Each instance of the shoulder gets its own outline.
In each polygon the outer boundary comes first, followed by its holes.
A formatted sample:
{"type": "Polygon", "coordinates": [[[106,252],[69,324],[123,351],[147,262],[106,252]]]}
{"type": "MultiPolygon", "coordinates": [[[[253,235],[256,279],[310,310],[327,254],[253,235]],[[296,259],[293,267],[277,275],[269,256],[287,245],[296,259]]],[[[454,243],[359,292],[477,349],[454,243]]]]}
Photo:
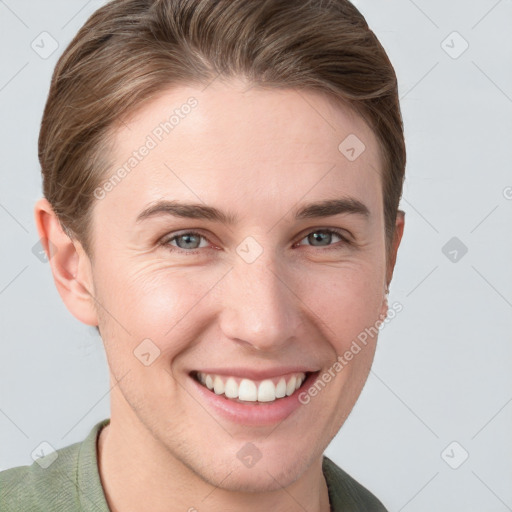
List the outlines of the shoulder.
{"type": "Polygon", "coordinates": [[[366,488],[347,473],[326,456],[324,454],[323,459],[323,472],[328,488],[332,512],[342,512],[347,511],[354,512],[358,511],[371,512],[387,512],[387,510],[377,497],[366,488]]]}
{"type": "Polygon", "coordinates": [[[14,467],[0,472],[0,507],[2,511],[8,512],[20,510],[33,511],[46,510],[51,511],[58,510],[56,501],[68,500],[73,494],[74,487],[73,482],[73,475],[76,471],[77,456],[80,443],[76,443],[58,450],[38,459],[30,465],[14,467]]]}
{"type": "Polygon", "coordinates": [[[72,512],[82,510],[81,503],[81,492],[85,486],[88,492],[98,486],[94,478],[98,474],[93,472],[96,459],[95,454],[97,431],[109,420],[104,420],[94,426],[84,441],[75,443],[48,453],[29,465],[14,467],[0,472],[0,511],[5,512],[17,512],[21,510],[25,512],[72,512]]]}

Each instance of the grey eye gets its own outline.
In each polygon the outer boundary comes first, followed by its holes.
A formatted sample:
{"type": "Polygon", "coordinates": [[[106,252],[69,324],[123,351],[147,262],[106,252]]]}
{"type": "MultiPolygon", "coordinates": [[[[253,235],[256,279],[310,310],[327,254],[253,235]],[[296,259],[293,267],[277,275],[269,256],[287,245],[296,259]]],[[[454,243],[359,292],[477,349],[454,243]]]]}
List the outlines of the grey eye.
{"type": "Polygon", "coordinates": [[[324,231],[317,231],[308,235],[308,241],[312,243],[313,246],[320,246],[329,245],[332,240],[332,233],[324,231]]]}
{"type": "Polygon", "coordinates": [[[342,235],[335,230],[327,229],[322,229],[313,231],[306,236],[303,240],[307,240],[309,244],[299,244],[302,245],[310,245],[314,247],[328,247],[335,244],[336,240],[333,240],[333,236],[346,243],[348,242],[342,235]]]}
{"type": "Polygon", "coordinates": [[[199,248],[208,246],[208,241],[204,236],[199,233],[191,231],[193,232],[185,232],[168,238],[161,243],[171,248],[177,248],[189,252],[199,248]],[[201,244],[202,240],[206,243],[201,244]]]}

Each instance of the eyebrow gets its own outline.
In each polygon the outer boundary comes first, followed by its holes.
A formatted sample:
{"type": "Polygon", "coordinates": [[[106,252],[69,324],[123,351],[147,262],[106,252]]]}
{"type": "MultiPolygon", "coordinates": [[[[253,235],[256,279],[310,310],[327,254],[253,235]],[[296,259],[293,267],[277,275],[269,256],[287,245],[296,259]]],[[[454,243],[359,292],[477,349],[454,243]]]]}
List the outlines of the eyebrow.
{"type": "MultiPolygon", "coordinates": [[[[177,201],[160,200],[146,208],[137,216],[136,222],[138,223],[148,218],[163,215],[170,215],[176,217],[194,219],[202,219],[221,223],[229,225],[234,225],[237,221],[236,215],[226,212],[214,207],[198,203],[185,203],[177,201]]],[[[307,219],[320,218],[343,214],[352,214],[367,218],[371,215],[367,206],[358,199],[351,197],[343,197],[345,198],[327,200],[306,204],[296,211],[295,216],[296,220],[307,219]]]]}

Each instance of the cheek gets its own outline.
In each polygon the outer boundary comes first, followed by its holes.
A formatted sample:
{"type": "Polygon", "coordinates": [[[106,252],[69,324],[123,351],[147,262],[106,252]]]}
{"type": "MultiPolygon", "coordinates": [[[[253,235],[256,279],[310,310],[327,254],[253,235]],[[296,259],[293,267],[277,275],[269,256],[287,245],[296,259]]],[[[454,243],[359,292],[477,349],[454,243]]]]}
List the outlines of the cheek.
{"type": "Polygon", "coordinates": [[[208,293],[222,277],[222,273],[211,269],[202,271],[198,268],[166,268],[160,262],[152,264],[146,264],[136,268],[125,266],[123,272],[120,266],[116,272],[104,270],[98,294],[105,308],[110,314],[102,315],[110,332],[117,333],[108,340],[122,340],[124,352],[129,353],[145,339],[151,339],[156,343],[163,355],[171,357],[184,348],[190,338],[187,333],[195,332],[207,318],[205,306],[208,302],[208,293]],[[129,344],[131,351],[126,350],[129,344]]]}
{"type": "MultiPolygon", "coordinates": [[[[377,267],[368,265],[348,265],[342,268],[335,269],[331,268],[329,272],[317,273],[309,273],[305,279],[301,280],[299,296],[317,319],[316,325],[323,325],[325,336],[339,355],[345,352],[351,345],[353,340],[365,338],[365,333],[371,329],[380,317],[383,296],[381,282],[381,276],[377,267]]],[[[367,335],[367,342],[372,342],[371,337],[367,335]]]]}
{"type": "MultiPolygon", "coordinates": [[[[116,268],[112,265],[96,272],[98,283],[98,300],[108,313],[102,315],[109,331],[113,331],[108,341],[122,340],[122,352],[131,356],[134,349],[145,339],[153,340],[168,361],[182,350],[205,329],[219,311],[218,293],[213,290],[219,283],[223,294],[230,293],[222,279],[227,269],[223,266],[191,266],[171,267],[161,261],[149,262],[139,265],[116,262],[116,268]]],[[[337,354],[342,354],[358,336],[378,321],[382,303],[381,268],[372,261],[348,261],[335,267],[316,263],[290,265],[282,277],[296,296],[297,314],[306,314],[313,325],[324,334],[325,338],[337,354]]]]}

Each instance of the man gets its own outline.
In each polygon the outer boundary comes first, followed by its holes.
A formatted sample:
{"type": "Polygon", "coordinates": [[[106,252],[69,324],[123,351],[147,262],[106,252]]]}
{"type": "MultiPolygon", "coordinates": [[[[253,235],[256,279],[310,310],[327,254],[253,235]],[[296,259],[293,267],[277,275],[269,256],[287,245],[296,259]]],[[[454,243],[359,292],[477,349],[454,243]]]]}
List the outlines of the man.
{"type": "Polygon", "coordinates": [[[0,503],[8,510],[97,510],[102,511],[255,510],[386,510],[377,498],[322,454],[351,411],[366,381],[374,357],[377,328],[388,315],[387,293],[404,227],[404,216],[398,207],[406,158],[394,74],[385,54],[358,11],[348,2],[210,1],[113,1],[95,13],[77,35],[57,64],[41,130],[40,150],[45,196],[35,207],[36,224],[47,251],[57,289],[70,312],[83,323],[99,327],[111,375],[111,418],[96,425],[84,442],[60,449],[56,461],[0,472],[0,503]],[[362,332],[375,329],[352,357],[341,360],[362,332]]]}

